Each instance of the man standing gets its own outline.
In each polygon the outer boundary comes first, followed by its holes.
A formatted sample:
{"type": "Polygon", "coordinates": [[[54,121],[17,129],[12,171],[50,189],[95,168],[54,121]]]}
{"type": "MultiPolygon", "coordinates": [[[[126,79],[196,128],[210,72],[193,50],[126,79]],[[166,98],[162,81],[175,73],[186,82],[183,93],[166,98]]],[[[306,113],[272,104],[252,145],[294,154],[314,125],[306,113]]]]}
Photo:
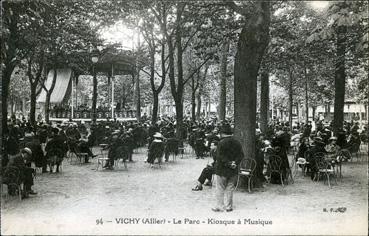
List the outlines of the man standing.
{"type": "Polygon", "coordinates": [[[228,213],[233,210],[233,193],[237,180],[238,168],[237,168],[244,156],[242,148],[241,143],[232,136],[232,130],[229,124],[224,124],[221,128],[221,140],[218,145],[217,149],[216,158],[216,166],[215,170],[216,178],[216,196],[217,206],[211,209],[216,212],[219,212],[225,209],[228,213]]]}

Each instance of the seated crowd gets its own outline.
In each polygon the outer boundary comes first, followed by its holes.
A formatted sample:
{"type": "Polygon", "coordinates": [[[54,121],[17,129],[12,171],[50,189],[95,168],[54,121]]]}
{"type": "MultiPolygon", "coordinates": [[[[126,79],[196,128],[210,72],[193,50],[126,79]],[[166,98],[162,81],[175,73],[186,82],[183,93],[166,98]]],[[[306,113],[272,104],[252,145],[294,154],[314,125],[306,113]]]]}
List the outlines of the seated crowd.
{"type": "MultiPolygon", "coordinates": [[[[18,169],[20,181],[23,185],[22,196],[26,198],[30,194],[37,194],[32,189],[35,170],[32,166],[39,168],[44,172],[51,171],[56,166],[55,172],[59,172],[64,158],[68,157],[67,152],[74,154],[85,153],[83,163],[89,163],[90,159],[98,156],[92,153],[92,147],[101,144],[108,144],[103,148],[108,150],[107,160],[104,165],[105,169],[113,170],[115,161],[120,160],[132,162],[133,150],[148,144],[147,162],[152,168],[156,160],[160,164],[162,157],[169,162],[169,156],[178,154],[184,151],[184,141],[193,149],[197,159],[202,159],[206,156],[211,156],[213,160],[212,164],[208,163],[199,176],[197,185],[191,190],[197,191],[202,190],[204,185],[210,185],[217,166],[217,144],[225,137],[232,135],[233,121],[229,120],[219,122],[215,119],[203,119],[197,122],[185,119],[182,130],[178,130],[173,118],[169,117],[161,119],[152,126],[149,121],[135,122],[127,122],[107,121],[89,126],[82,123],[75,123],[71,122],[50,124],[39,123],[34,126],[24,120],[10,120],[8,124],[8,132],[4,139],[4,146],[2,162],[3,173],[11,172],[14,167],[18,169]],[[220,135],[226,129],[228,135],[220,135]],[[178,131],[182,135],[176,135],[178,131]]],[[[260,179],[279,184],[287,181],[291,173],[288,154],[291,150],[296,150],[295,161],[306,161],[313,180],[317,171],[314,158],[316,153],[327,153],[337,157],[340,150],[346,149],[353,153],[361,141],[367,142],[367,131],[365,127],[360,135],[358,124],[346,123],[344,127],[334,138],[331,126],[325,126],[321,123],[317,124],[316,130],[312,131],[312,124],[299,124],[290,130],[288,123],[278,122],[271,122],[264,133],[257,129],[255,154],[257,167],[255,175],[260,179]],[[276,155],[279,158],[282,178],[271,171],[268,165],[276,155]]],[[[10,186],[14,180],[4,179],[5,184],[9,183],[8,191],[10,195],[16,194],[16,190],[10,186]]],[[[340,157],[340,161],[350,157],[340,157]]]]}

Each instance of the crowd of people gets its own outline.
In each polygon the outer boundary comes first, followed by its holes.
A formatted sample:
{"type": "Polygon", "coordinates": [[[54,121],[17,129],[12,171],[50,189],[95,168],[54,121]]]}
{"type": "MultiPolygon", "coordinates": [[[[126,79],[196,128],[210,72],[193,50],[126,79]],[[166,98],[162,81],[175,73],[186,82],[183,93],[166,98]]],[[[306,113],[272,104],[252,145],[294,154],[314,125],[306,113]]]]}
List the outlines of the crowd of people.
{"type": "MultiPolygon", "coordinates": [[[[212,181],[216,178],[217,200],[217,206],[212,210],[217,211],[224,209],[232,211],[232,193],[234,189],[239,163],[247,155],[243,153],[241,145],[232,135],[234,126],[232,120],[219,121],[215,118],[211,119],[203,119],[197,122],[185,119],[182,130],[177,130],[175,120],[169,117],[161,120],[152,125],[149,121],[137,122],[131,121],[127,122],[107,121],[90,125],[82,123],[69,122],[49,124],[40,122],[34,125],[24,120],[9,120],[8,125],[9,132],[4,138],[2,165],[4,176],[3,183],[9,183],[9,195],[16,195],[16,188],[11,187],[14,180],[10,179],[14,174],[14,169],[18,169],[19,175],[18,182],[23,184],[22,196],[26,198],[31,194],[37,194],[32,188],[35,169],[31,166],[41,169],[43,173],[50,172],[59,172],[62,161],[71,153],[85,153],[83,162],[88,163],[97,156],[92,151],[92,147],[102,144],[108,144],[104,147],[108,152],[108,158],[103,168],[114,171],[114,162],[120,159],[131,162],[134,158],[134,149],[147,145],[147,157],[146,161],[152,168],[156,162],[160,164],[162,160],[168,161],[170,155],[176,155],[184,151],[184,145],[188,144],[194,151],[197,160],[210,156],[213,161],[205,166],[192,190],[197,191],[203,190],[203,185],[213,185],[212,181]],[[179,140],[177,132],[181,133],[179,140]],[[226,200],[222,202],[224,195],[226,200]]],[[[294,152],[296,161],[304,160],[309,163],[308,169],[313,180],[317,171],[314,158],[315,154],[320,152],[335,155],[341,150],[346,149],[353,153],[361,141],[368,142],[367,130],[365,126],[359,134],[359,124],[346,122],[343,128],[334,137],[331,125],[325,125],[321,122],[316,124],[316,129],[312,131],[312,124],[298,124],[290,128],[288,123],[272,121],[263,134],[257,126],[256,135],[256,146],[255,153],[257,166],[255,175],[261,181],[267,181],[277,184],[288,180],[288,176],[291,171],[288,156],[288,152],[294,152]],[[268,156],[280,156],[282,178],[274,173],[269,176],[268,169],[268,156]]]]}

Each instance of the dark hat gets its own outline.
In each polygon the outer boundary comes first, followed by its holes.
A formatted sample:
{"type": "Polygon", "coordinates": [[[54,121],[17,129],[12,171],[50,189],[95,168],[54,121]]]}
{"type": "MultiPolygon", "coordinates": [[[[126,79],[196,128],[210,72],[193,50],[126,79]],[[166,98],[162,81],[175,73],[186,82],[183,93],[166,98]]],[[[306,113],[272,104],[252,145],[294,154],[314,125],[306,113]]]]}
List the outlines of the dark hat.
{"type": "Polygon", "coordinates": [[[224,134],[229,134],[229,135],[233,133],[231,126],[228,124],[223,124],[220,129],[220,132],[224,134]]]}

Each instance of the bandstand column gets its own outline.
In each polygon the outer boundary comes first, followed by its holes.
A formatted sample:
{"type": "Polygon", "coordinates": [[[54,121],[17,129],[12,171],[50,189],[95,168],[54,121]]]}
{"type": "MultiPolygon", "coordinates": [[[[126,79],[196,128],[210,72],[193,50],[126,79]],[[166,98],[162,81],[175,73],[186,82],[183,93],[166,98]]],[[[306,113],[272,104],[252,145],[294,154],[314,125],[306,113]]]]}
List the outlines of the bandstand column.
{"type": "Polygon", "coordinates": [[[111,83],[111,116],[114,121],[114,66],[112,63],[112,68],[111,83]]]}

